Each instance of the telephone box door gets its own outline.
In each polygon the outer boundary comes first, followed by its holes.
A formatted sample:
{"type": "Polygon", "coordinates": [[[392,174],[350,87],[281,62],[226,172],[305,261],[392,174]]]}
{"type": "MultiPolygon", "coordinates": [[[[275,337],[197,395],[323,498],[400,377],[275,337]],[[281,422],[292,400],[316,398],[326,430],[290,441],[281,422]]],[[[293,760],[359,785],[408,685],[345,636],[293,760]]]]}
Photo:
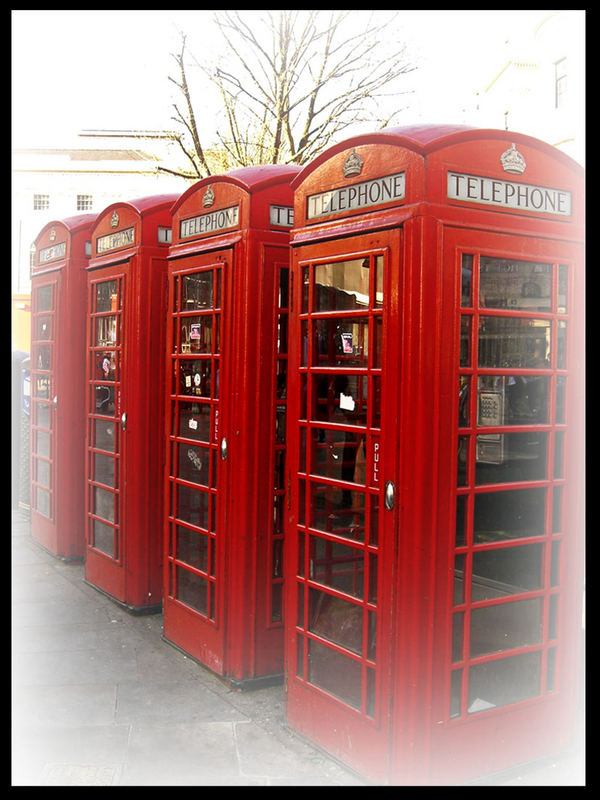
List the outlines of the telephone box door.
{"type": "Polygon", "coordinates": [[[398,305],[400,278],[401,229],[304,247],[293,254],[292,346],[289,355],[288,444],[291,495],[286,546],[287,715],[294,728],[345,760],[351,752],[355,766],[385,776],[390,728],[389,707],[391,652],[391,594],[388,588],[393,577],[394,539],[398,507],[395,446],[398,418],[400,316],[398,305]]]}
{"type": "Polygon", "coordinates": [[[95,582],[95,576],[101,575],[98,585],[117,599],[123,600],[125,595],[124,538],[126,534],[126,521],[123,517],[124,505],[122,501],[125,476],[125,454],[127,430],[124,363],[126,280],[126,265],[106,268],[92,275],[89,284],[88,345],[88,381],[87,402],[88,416],[87,557],[86,575],[95,582]]]}
{"type": "Polygon", "coordinates": [[[235,347],[234,343],[224,341],[223,317],[225,313],[231,267],[231,249],[184,259],[171,271],[169,285],[169,318],[167,338],[171,409],[166,421],[169,452],[165,500],[168,526],[165,583],[165,636],[217,672],[222,672],[223,644],[225,621],[223,521],[228,513],[224,502],[228,445],[223,422],[223,399],[226,395],[226,348],[235,347]]]}
{"type": "Polygon", "coordinates": [[[38,530],[40,541],[47,543],[56,541],[56,518],[57,512],[55,500],[56,476],[56,455],[57,449],[55,420],[56,416],[56,390],[55,381],[58,298],[61,277],[55,274],[44,279],[38,278],[34,283],[32,294],[31,391],[32,406],[31,459],[31,512],[38,530]]]}

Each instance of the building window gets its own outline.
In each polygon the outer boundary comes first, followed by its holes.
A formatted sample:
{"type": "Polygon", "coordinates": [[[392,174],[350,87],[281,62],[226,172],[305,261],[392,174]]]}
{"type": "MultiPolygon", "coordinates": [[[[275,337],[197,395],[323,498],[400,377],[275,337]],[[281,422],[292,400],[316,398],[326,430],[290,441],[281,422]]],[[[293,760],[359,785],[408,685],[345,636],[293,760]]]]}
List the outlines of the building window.
{"type": "Polygon", "coordinates": [[[90,195],[77,195],[77,211],[88,211],[92,210],[93,206],[93,197],[90,195]]]}
{"type": "Polygon", "coordinates": [[[43,194],[33,194],[33,210],[48,210],[50,205],[50,200],[49,195],[43,194]]]}
{"type": "Polygon", "coordinates": [[[567,87],[567,60],[566,56],[555,63],[555,108],[559,108],[563,107],[566,95],[567,87]]]}

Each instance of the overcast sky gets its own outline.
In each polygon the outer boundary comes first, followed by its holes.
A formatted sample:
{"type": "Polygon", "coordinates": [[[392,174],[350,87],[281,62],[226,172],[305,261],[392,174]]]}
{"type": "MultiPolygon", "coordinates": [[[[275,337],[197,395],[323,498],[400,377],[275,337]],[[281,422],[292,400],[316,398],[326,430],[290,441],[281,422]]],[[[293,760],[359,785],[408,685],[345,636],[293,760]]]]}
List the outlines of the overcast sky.
{"type": "MultiPolygon", "coordinates": [[[[12,118],[14,147],[75,145],[77,134],[84,129],[168,129],[174,100],[179,97],[168,77],[176,74],[172,55],[180,47],[180,30],[188,34],[188,50],[199,58],[208,57],[218,40],[211,25],[212,11],[12,10],[12,118]]],[[[461,122],[460,110],[474,89],[490,81],[502,62],[508,38],[514,42],[520,31],[528,31],[549,12],[541,10],[503,11],[463,11],[427,10],[400,12],[400,34],[409,47],[409,59],[419,67],[406,82],[415,91],[409,100],[411,106],[395,124],[412,124],[416,122],[461,122]]],[[[355,11],[353,15],[359,30],[366,11],[355,11]]],[[[385,19],[389,11],[376,11],[385,19]]]]}

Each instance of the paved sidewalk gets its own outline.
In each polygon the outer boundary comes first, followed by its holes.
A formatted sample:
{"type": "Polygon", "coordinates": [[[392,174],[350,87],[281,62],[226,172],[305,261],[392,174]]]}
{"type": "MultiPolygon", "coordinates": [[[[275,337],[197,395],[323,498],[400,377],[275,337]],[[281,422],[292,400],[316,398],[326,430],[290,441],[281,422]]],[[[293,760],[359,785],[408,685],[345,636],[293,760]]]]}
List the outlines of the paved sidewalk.
{"type": "MultiPolygon", "coordinates": [[[[162,615],[133,616],[85,583],[83,566],[56,560],[31,540],[27,515],[13,511],[12,542],[12,653],[13,677],[12,786],[238,785],[243,786],[369,786],[364,780],[295,735],[284,724],[282,686],[275,686],[247,692],[237,692],[162,639],[162,615]]],[[[570,757],[490,779],[482,785],[584,785],[581,757],[570,757]]]]}

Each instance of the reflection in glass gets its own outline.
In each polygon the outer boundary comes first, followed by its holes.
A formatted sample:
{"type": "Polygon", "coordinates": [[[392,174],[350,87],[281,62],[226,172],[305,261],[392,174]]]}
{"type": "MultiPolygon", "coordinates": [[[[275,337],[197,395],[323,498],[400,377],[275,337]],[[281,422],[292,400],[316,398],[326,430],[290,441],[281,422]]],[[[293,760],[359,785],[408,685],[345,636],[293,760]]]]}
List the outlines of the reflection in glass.
{"type": "Polygon", "coordinates": [[[183,485],[177,485],[176,489],[177,493],[177,518],[184,522],[188,522],[198,527],[208,530],[208,496],[206,492],[194,490],[190,487],[183,485]]]}
{"type": "Polygon", "coordinates": [[[529,599],[472,609],[471,616],[470,652],[472,657],[540,643],[542,635],[541,615],[542,609],[542,598],[537,598],[529,599]]]}
{"type": "Polygon", "coordinates": [[[518,309],[533,311],[551,311],[552,265],[501,258],[480,256],[480,307],[518,309]]]}
{"type": "Polygon", "coordinates": [[[493,599],[535,590],[541,587],[543,544],[532,545],[477,551],[473,554],[472,581],[472,601],[493,599]]]}
{"type": "Polygon", "coordinates": [[[208,580],[202,576],[192,572],[178,565],[176,566],[177,586],[177,591],[176,598],[180,601],[202,614],[207,615],[207,596],[208,580]]]}
{"type": "Polygon", "coordinates": [[[178,462],[178,477],[188,481],[208,486],[209,482],[209,456],[210,450],[206,448],[179,443],[178,448],[179,455],[178,462]]]}
{"type": "Polygon", "coordinates": [[[182,403],[177,404],[179,405],[179,426],[176,434],[180,437],[200,441],[208,442],[210,439],[210,418],[211,408],[209,404],[205,403],[182,403]]]}
{"type": "Polygon", "coordinates": [[[118,309],[117,303],[118,299],[118,282],[116,279],[99,283],[96,286],[96,312],[105,312],[114,311],[118,309]]]}
{"type": "Polygon", "coordinates": [[[540,691],[541,669],[541,653],[533,652],[507,658],[502,658],[472,666],[469,671],[468,713],[476,713],[491,707],[502,706],[521,701],[539,695],[540,691]]]}
{"type": "Polygon", "coordinates": [[[355,540],[364,541],[365,519],[365,497],[363,493],[332,486],[311,483],[311,517],[310,526],[319,530],[355,540]]]}
{"type": "Polygon", "coordinates": [[[181,525],[176,525],[176,538],[177,544],[175,554],[176,558],[204,572],[208,572],[208,536],[195,530],[192,530],[181,525]]]}
{"type": "Polygon", "coordinates": [[[312,474],[365,485],[365,435],[357,432],[311,428],[312,440],[311,472],[312,474]]]}
{"type": "Polygon", "coordinates": [[[93,547],[108,555],[112,558],[116,558],[115,547],[115,529],[108,525],[97,520],[92,520],[93,547]]]}
{"type": "Polygon", "coordinates": [[[93,489],[94,505],[94,514],[99,517],[110,522],[115,522],[115,496],[113,493],[95,486],[93,489]]]}
{"type": "Polygon", "coordinates": [[[97,453],[93,453],[94,465],[94,470],[93,472],[95,481],[111,487],[115,487],[115,459],[109,456],[97,453]]]}
{"type": "Polygon", "coordinates": [[[180,349],[181,353],[212,353],[212,315],[200,315],[180,318],[180,327],[181,331],[180,344],[180,349]]]}
{"type": "Polygon", "coordinates": [[[93,423],[94,433],[94,447],[104,450],[114,452],[115,450],[115,435],[116,427],[115,423],[105,420],[94,419],[93,423]]]}
{"type": "Polygon", "coordinates": [[[214,307],[213,285],[213,270],[196,273],[192,275],[186,275],[182,276],[182,284],[181,311],[189,311],[212,308],[214,307]]]}
{"type": "Polygon", "coordinates": [[[95,345],[104,347],[114,345],[117,341],[117,315],[109,315],[107,316],[101,316],[96,318],[96,330],[95,345]]]}
{"type": "Polygon", "coordinates": [[[461,273],[461,306],[464,308],[468,308],[472,306],[472,290],[473,268],[473,254],[462,254],[461,273]]]}
{"type": "Polygon", "coordinates": [[[471,360],[471,332],[472,320],[471,316],[465,315],[461,315],[460,346],[460,367],[466,367],[470,366],[471,360]]]}
{"type": "Polygon", "coordinates": [[[544,433],[529,432],[525,433],[491,434],[477,436],[475,477],[477,485],[541,480],[546,477],[546,456],[548,435],[544,433]]]}
{"type": "Polygon", "coordinates": [[[551,324],[550,320],[512,317],[481,316],[479,327],[479,367],[524,368],[546,368],[550,366],[550,352],[551,324]]]}
{"type": "Polygon", "coordinates": [[[358,654],[362,653],[363,612],[362,607],[341,598],[333,596],[316,589],[309,588],[309,630],[314,633],[347,649],[358,654]]]}
{"type": "Polygon", "coordinates": [[[313,321],[314,329],[313,356],[315,365],[322,366],[336,366],[359,367],[368,368],[368,318],[333,318],[331,319],[317,319],[313,321]]]}
{"type": "Polygon", "coordinates": [[[211,397],[212,381],[212,359],[182,360],[179,361],[179,379],[178,394],[191,395],[207,397],[211,397]]]}
{"type": "Polygon", "coordinates": [[[367,377],[360,375],[314,375],[312,379],[313,399],[312,418],[320,421],[359,424],[365,424],[367,408],[367,377]]]}
{"type": "Polygon", "coordinates": [[[357,598],[362,599],[364,590],[364,560],[362,551],[349,547],[340,543],[314,536],[310,536],[310,572],[311,580],[350,595],[357,598]]]}
{"type": "Polygon", "coordinates": [[[318,642],[310,640],[307,642],[308,648],[308,668],[307,680],[314,685],[331,694],[356,709],[361,709],[361,664],[350,659],[318,642]]]}
{"type": "Polygon", "coordinates": [[[36,312],[52,311],[52,286],[49,285],[36,288],[36,312]]]}
{"type": "Polygon", "coordinates": [[[545,532],[545,506],[546,490],[542,488],[527,488],[529,489],[478,493],[475,496],[473,529],[474,544],[485,544],[535,536],[542,536],[545,532]]]}
{"type": "Polygon", "coordinates": [[[529,376],[513,375],[507,376],[487,375],[478,377],[478,426],[517,425],[542,424],[548,421],[549,378],[545,376],[529,376]]]}
{"type": "Polygon", "coordinates": [[[344,310],[369,307],[369,258],[315,265],[314,270],[314,311],[344,310]]]}

